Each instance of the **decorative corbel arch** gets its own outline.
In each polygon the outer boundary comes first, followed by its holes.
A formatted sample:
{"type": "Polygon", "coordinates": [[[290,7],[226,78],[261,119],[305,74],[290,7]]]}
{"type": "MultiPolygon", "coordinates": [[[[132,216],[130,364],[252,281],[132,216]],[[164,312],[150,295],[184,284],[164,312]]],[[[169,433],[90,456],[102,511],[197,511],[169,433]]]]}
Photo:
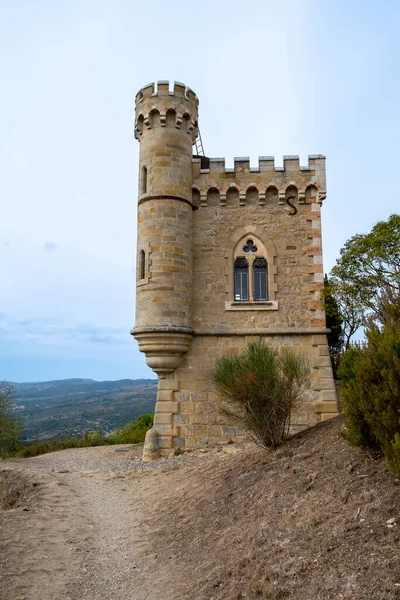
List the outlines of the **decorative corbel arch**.
{"type": "Polygon", "coordinates": [[[149,113],[149,117],[150,127],[148,125],[148,128],[152,128],[158,124],[159,121],[160,123],[160,113],[157,107],[153,107],[149,113]]]}
{"type": "Polygon", "coordinates": [[[245,202],[247,206],[252,204],[257,205],[259,204],[260,196],[259,188],[258,187],[255,183],[251,182],[250,184],[246,186],[245,198],[245,202]]]}
{"type": "Polygon", "coordinates": [[[207,206],[219,206],[220,203],[221,189],[219,186],[213,185],[209,185],[207,191],[207,206]]]}
{"type": "Polygon", "coordinates": [[[236,202],[238,206],[239,205],[240,197],[240,193],[239,189],[237,185],[232,183],[229,186],[226,190],[225,196],[226,198],[226,204],[233,206],[236,202]]]}
{"type": "Polygon", "coordinates": [[[292,202],[298,203],[299,199],[299,189],[295,182],[291,181],[286,184],[283,189],[279,190],[279,194],[278,199],[279,204],[287,204],[286,210],[288,211],[290,215],[294,215],[298,212],[296,207],[292,202]]]}
{"type": "Polygon", "coordinates": [[[266,204],[274,205],[274,204],[278,203],[279,193],[278,189],[278,185],[274,182],[270,182],[267,186],[265,192],[265,200],[266,204]]]}
{"type": "Polygon", "coordinates": [[[134,133],[135,137],[135,139],[139,140],[141,135],[142,135],[144,122],[144,116],[143,114],[139,114],[135,123],[134,133]]]}
{"type": "Polygon", "coordinates": [[[201,202],[201,193],[199,189],[195,187],[192,187],[192,204],[193,206],[198,208],[200,206],[201,202]]]}
{"type": "Polygon", "coordinates": [[[309,204],[314,203],[312,202],[322,203],[322,200],[326,197],[326,193],[320,191],[320,185],[316,182],[311,182],[306,186],[305,193],[305,202],[309,204]]]}
{"type": "Polygon", "coordinates": [[[175,109],[176,108],[169,108],[166,112],[166,126],[172,127],[176,127],[177,113],[175,109]]]}

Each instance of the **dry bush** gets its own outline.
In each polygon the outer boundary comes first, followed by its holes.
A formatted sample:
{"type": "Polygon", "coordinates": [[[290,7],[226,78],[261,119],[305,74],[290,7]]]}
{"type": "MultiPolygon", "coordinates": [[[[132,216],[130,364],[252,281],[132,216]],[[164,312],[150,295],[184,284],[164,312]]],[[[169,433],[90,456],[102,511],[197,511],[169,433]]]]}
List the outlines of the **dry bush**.
{"type": "Polygon", "coordinates": [[[301,394],[302,388],[309,374],[309,369],[305,360],[290,349],[275,350],[261,340],[257,340],[250,343],[240,355],[228,351],[217,361],[210,375],[220,401],[220,410],[230,421],[243,427],[266,447],[278,447],[289,435],[291,413],[301,394]]]}

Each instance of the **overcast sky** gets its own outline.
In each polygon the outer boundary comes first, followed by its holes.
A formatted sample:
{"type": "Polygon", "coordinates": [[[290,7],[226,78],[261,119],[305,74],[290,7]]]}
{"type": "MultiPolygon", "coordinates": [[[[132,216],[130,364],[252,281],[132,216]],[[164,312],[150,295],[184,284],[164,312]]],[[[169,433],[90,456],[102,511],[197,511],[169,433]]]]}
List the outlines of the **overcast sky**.
{"type": "Polygon", "coordinates": [[[234,156],[250,156],[255,167],[258,155],[274,155],[279,166],[284,154],[300,154],[301,164],[307,164],[307,154],[323,153],[327,156],[328,196],[323,207],[323,239],[326,272],[332,267],[343,243],[355,233],[367,232],[375,222],[399,211],[398,160],[400,81],[400,45],[398,39],[400,5],[397,1],[307,0],[247,0],[204,0],[200,2],[113,0],[0,0],[0,62],[2,89],[0,97],[0,380],[29,381],[75,377],[102,379],[153,377],[129,332],[134,323],[134,266],[135,262],[138,144],[132,136],[135,92],[151,81],[165,79],[181,81],[193,88],[200,98],[200,127],[207,156],[225,156],[230,167],[234,156]]]}

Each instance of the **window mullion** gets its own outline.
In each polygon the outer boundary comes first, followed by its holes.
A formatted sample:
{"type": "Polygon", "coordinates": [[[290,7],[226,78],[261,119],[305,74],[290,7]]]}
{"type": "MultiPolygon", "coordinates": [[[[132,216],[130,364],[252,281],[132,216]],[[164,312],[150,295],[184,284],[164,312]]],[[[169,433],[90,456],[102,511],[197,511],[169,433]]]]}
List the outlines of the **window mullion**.
{"type": "Polygon", "coordinates": [[[253,270],[254,256],[249,265],[249,300],[254,303],[254,268],[253,270]]]}

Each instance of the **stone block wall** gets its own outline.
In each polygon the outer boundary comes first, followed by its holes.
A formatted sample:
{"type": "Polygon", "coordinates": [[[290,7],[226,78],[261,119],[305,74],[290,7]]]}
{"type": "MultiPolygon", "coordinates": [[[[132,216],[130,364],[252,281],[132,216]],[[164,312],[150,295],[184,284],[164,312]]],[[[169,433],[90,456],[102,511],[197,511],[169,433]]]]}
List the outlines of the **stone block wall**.
{"type": "Polygon", "coordinates": [[[233,440],[240,441],[248,437],[246,432],[226,422],[218,412],[216,398],[208,374],[215,362],[227,348],[240,352],[250,340],[259,336],[274,347],[289,347],[305,357],[310,367],[310,377],[305,389],[302,400],[292,417],[292,431],[298,431],[337,414],[335,390],[326,343],[326,335],[313,335],[309,333],[285,335],[258,335],[249,330],[246,335],[195,335],[188,351],[171,379],[161,379],[155,417],[155,426],[159,432],[161,453],[168,453],[175,449],[191,449],[233,440]]]}
{"type": "Polygon", "coordinates": [[[299,157],[284,158],[284,168],[275,168],[273,159],[260,158],[258,169],[251,169],[248,159],[235,159],[235,169],[224,169],[224,159],[210,159],[210,168],[202,170],[198,159],[193,159],[193,183],[194,197],[200,197],[200,209],[194,213],[193,232],[194,283],[193,298],[193,325],[195,329],[204,325],[211,326],[218,323],[220,327],[236,328],[236,323],[254,322],[255,315],[245,310],[236,315],[226,311],[221,300],[232,301],[232,253],[238,241],[246,236],[257,235],[267,247],[269,269],[273,271],[270,286],[274,299],[278,301],[280,308],[271,305],[271,313],[257,314],[257,325],[280,327],[326,327],[320,296],[323,280],[321,215],[321,204],[326,195],[325,156],[310,157],[308,167],[299,167],[299,157]],[[226,275],[222,281],[221,272],[226,275]]]}

